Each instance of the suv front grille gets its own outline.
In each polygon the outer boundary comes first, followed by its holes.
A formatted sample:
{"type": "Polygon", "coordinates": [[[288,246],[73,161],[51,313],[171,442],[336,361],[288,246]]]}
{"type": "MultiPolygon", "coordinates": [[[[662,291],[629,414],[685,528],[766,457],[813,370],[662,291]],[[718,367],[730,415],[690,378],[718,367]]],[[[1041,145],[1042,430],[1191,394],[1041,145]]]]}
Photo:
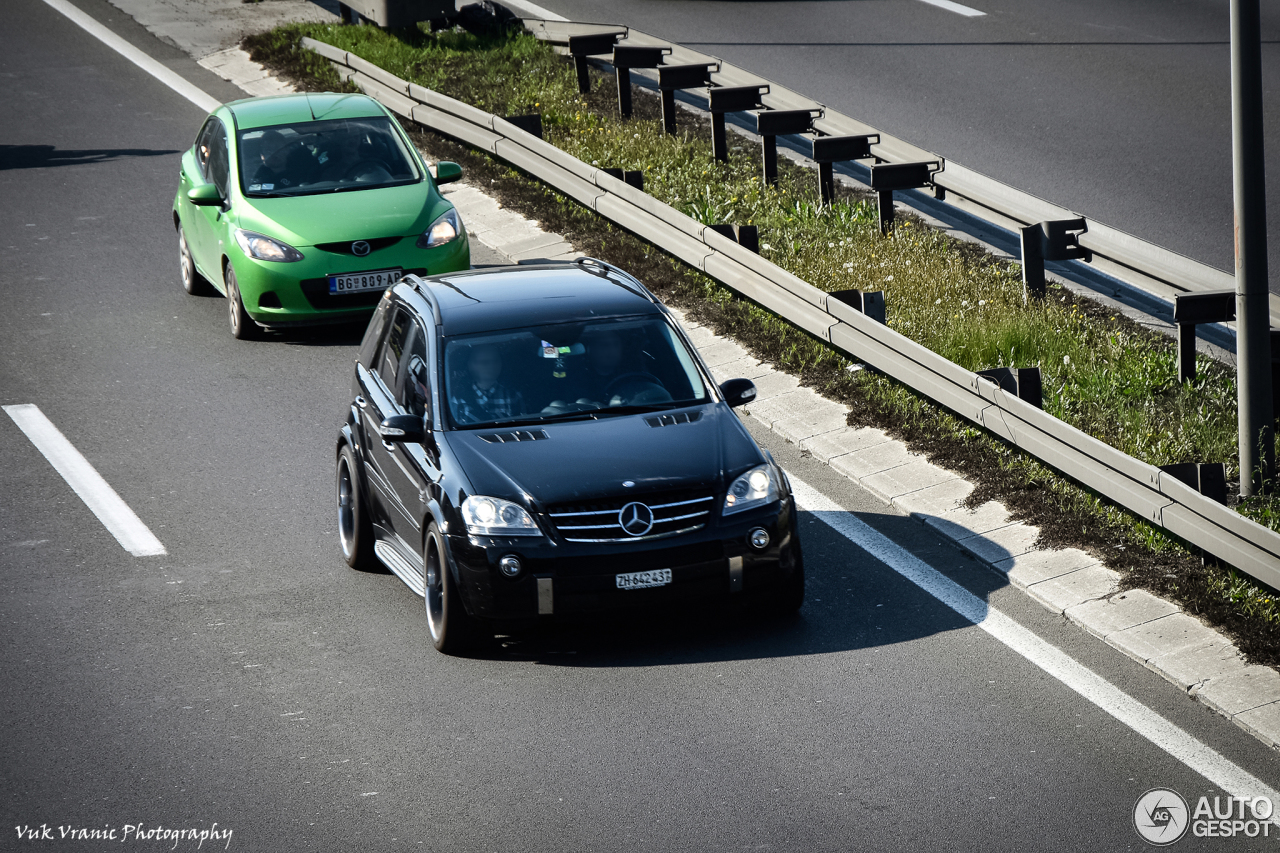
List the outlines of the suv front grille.
{"type": "Polygon", "coordinates": [[[567,542],[586,543],[636,542],[670,537],[697,530],[705,526],[714,504],[714,496],[690,492],[632,496],[554,506],[549,513],[558,532],[567,542]],[[652,526],[636,535],[628,531],[623,524],[637,528],[637,513],[641,523],[646,520],[645,508],[652,516],[652,526]],[[643,506],[637,510],[623,514],[623,510],[634,502],[643,506]]]}

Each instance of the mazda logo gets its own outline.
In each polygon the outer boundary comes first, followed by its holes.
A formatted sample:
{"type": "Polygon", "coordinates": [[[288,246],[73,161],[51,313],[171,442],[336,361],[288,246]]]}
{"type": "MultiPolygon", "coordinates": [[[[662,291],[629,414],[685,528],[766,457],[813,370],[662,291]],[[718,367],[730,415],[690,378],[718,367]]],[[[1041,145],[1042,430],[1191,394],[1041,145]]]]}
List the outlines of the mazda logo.
{"type": "Polygon", "coordinates": [[[367,241],[359,240],[361,241],[356,241],[351,244],[351,250],[354,255],[363,257],[371,252],[371,246],[367,241]]]}
{"type": "Polygon", "coordinates": [[[625,505],[619,513],[619,524],[626,533],[633,536],[642,536],[652,528],[654,522],[652,510],[645,504],[638,502],[632,502],[625,505]]]}

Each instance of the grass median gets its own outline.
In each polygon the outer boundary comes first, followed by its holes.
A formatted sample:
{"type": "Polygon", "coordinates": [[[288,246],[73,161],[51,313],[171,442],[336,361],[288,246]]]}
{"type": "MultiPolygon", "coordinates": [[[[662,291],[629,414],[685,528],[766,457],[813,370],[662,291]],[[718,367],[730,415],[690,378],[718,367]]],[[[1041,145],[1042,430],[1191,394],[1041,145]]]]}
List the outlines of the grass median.
{"type": "MultiPolygon", "coordinates": [[[[968,369],[1040,366],[1048,412],[1137,458],[1157,465],[1190,461],[1226,462],[1229,479],[1238,478],[1234,375],[1220,364],[1201,357],[1195,384],[1178,383],[1174,342],[1056,286],[1042,302],[1024,304],[1020,268],[908,218],[888,237],[880,235],[873,201],[845,187],[834,205],[818,205],[815,173],[782,158],[777,188],[761,183],[758,146],[732,134],[730,163],[713,160],[706,121],[682,112],[677,137],[662,135],[656,98],[638,96],[632,120],[618,118],[611,79],[596,72],[591,94],[579,95],[571,64],[528,34],[483,39],[464,33],[303,24],[283,27],[245,40],[252,57],[311,89],[343,88],[328,61],[296,47],[303,34],[349,50],[395,74],[500,115],[541,112],[547,140],[590,164],[644,171],[646,192],[705,223],[755,224],[760,228],[762,255],[821,289],[884,290],[891,327],[968,369]]],[[[1229,569],[1206,566],[1185,545],[883,376],[856,367],[841,354],[500,162],[431,134],[419,134],[422,146],[436,155],[463,161],[470,179],[582,249],[626,267],[696,318],[740,340],[757,355],[852,408],[850,423],[880,426],[978,484],[970,503],[1001,499],[1017,517],[1040,526],[1042,545],[1084,547],[1124,574],[1126,586],[1142,586],[1174,599],[1227,630],[1254,660],[1280,664],[1280,606],[1276,593],[1229,569]]],[[[1236,509],[1280,530],[1280,500],[1254,499],[1236,509]]]]}

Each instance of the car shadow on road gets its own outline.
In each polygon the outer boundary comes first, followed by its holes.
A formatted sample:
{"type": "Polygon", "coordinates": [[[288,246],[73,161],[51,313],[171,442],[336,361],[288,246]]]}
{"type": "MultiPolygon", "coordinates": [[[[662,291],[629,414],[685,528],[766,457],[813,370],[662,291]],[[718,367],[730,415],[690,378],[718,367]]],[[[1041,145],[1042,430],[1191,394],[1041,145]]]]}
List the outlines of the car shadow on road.
{"type": "MultiPolygon", "coordinates": [[[[501,647],[482,656],[498,661],[505,660],[575,667],[615,667],[672,665],[823,654],[896,644],[970,627],[975,624],[807,512],[799,513],[807,576],[805,603],[797,616],[779,616],[759,607],[699,608],[664,614],[633,614],[552,624],[501,638],[501,647]]],[[[978,601],[981,612],[991,592],[1008,585],[1008,580],[917,521],[890,514],[854,512],[854,516],[918,555],[921,560],[967,590],[978,601]]]]}
{"type": "Polygon", "coordinates": [[[103,163],[126,157],[147,157],[180,154],[179,150],[139,149],[60,149],[52,145],[0,145],[0,171],[6,170],[103,163]]]}

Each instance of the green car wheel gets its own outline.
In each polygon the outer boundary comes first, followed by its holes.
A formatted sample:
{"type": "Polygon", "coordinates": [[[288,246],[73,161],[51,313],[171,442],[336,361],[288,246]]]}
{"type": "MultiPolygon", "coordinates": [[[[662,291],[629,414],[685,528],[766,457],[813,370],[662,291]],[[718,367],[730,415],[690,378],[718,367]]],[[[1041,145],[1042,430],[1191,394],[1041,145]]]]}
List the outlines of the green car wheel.
{"type": "Polygon", "coordinates": [[[234,269],[229,264],[226,269],[224,278],[228,303],[231,332],[234,338],[241,340],[249,340],[258,337],[259,327],[248,315],[244,308],[234,269]]]}
{"type": "Polygon", "coordinates": [[[180,225],[178,229],[181,280],[185,291],[191,295],[204,295],[212,291],[207,282],[197,270],[186,239],[185,231],[180,225]]]}

